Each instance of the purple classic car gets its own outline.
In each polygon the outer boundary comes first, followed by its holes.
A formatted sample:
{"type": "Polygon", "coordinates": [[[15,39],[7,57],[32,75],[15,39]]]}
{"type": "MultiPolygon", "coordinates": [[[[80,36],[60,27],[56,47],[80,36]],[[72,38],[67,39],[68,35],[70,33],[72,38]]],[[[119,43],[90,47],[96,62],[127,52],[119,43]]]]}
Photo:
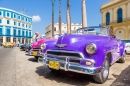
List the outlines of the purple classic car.
{"type": "Polygon", "coordinates": [[[49,69],[54,70],[62,70],[69,71],[86,74],[91,75],[92,75],[95,81],[99,83],[103,83],[108,79],[109,71],[109,67],[118,60],[120,63],[124,63],[125,62],[124,43],[120,40],[115,37],[110,35],[110,28],[104,27],[88,27],[84,28],[81,28],[76,30],[75,34],[66,34],[58,38],[57,42],[49,42],[42,45],[43,49],[42,47],[43,50],[49,47],[49,48],[44,55],[44,58],[39,58],[39,62],[40,62],[45,65],[47,65],[49,69]],[[48,45],[50,46],[47,46],[48,45]]]}

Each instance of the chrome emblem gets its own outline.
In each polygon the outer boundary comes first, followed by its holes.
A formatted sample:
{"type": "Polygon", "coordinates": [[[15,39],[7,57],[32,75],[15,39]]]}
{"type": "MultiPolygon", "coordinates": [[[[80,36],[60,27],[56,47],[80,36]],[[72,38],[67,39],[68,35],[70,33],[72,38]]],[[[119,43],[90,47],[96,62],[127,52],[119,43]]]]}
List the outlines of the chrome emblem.
{"type": "Polygon", "coordinates": [[[66,44],[56,44],[57,47],[62,48],[68,45],[66,44]]]}

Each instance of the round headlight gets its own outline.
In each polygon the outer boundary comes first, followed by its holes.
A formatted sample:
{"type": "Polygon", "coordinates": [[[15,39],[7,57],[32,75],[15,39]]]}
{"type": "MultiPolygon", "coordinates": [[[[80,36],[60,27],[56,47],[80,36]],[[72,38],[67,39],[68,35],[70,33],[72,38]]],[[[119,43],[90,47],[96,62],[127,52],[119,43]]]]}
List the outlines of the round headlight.
{"type": "Polygon", "coordinates": [[[44,43],[45,44],[41,44],[41,48],[43,51],[46,47],[46,44],[44,43]]]}
{"type": "Polygon", "coordinates": [[[96,53],[96,51],[97,49],[95,44],[88,44],[86,47],[86,51],[88,54],[92,54],[96,53]]]}

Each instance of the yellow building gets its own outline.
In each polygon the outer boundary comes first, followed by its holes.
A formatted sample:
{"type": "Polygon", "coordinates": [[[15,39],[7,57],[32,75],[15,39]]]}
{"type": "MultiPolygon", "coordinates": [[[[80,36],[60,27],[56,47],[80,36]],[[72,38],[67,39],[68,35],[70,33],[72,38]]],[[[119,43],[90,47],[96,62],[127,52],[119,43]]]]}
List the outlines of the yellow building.
{"type": "Polygon", "coordinates": [[[122,39],[130,39],[130,0],[111,0],[107,3],[103,4],[100,10],[102,14],[102,25],[105,26],[112,26],[114,30],[114,34],[115,34],[117,38],[122,39]]]}

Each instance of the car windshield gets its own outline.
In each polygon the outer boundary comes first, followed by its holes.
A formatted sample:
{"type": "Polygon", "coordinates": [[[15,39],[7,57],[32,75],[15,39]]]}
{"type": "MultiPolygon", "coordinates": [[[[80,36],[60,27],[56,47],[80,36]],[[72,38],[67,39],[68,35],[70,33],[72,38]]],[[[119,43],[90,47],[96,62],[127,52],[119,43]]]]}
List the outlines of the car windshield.
{"type": "Polygon", "coordinates": [[[93,35],[97,35],[108,36],[109,34],[109,29],[105,27],[87,27],[85,28],[80,28],[76,30],[75,34],[84,34],[93,35]]]}
{"type": "Polygon", "coordinates": [[[57,39],[61,36],[63,35],[61,34],[57,34],[55,35],[51,38],[56,38],[57,39]]]}
{"type": "Polygon", "coordinates": [[[130,43],[130,40],[120,40],[125,43],[130,43]]]}

